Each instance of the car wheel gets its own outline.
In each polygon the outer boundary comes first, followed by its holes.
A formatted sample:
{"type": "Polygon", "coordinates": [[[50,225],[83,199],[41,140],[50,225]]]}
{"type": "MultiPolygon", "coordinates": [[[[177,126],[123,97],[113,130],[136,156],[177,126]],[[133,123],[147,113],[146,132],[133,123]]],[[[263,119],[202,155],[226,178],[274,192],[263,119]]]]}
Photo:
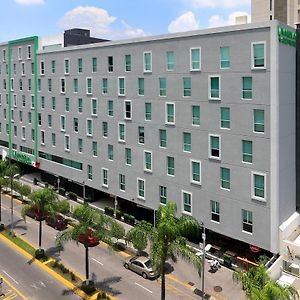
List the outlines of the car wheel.
{"type": "Polygon", "coordinates": [[[148,278],[147,274],[143,272],[142,275],[143,278],[146,279],[148,278]]]}
{"type": "Polygon", "coordinates": [[[126,263],[125,262],[124,267],[127,269],[129,269],[129,265],[126,263]]]}

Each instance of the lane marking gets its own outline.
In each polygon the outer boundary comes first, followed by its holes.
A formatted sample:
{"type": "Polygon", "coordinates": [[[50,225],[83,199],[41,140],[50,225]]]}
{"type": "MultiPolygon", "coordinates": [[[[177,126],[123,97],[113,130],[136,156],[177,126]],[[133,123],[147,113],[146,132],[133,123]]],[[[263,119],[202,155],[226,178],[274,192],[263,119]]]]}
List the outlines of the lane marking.
{"type": "Polygon", "coordinates": [[[104,264],[94,258],[92,258],[92,260],[101,265],[102,267],[103,265],[104,264]]]}
{"type": "Polygon", "coordinates": [[[19,284],[18,281],[17,281],[10,275],[4,270],[2,270],[4,274],[5,274],[10,278],[17,284],[19,284]]]}
{"type": "Polygon", "coordinates": [[[142,288],[152,294],[153,292],[145,287],[135,282],[135,286],[136,285],[142,288]]]}
{"type": "Polygon", "coordinates": [[[12,289],[14,290],[14,292],[18,294],[22,299],[27,300],[29,299],[23,295],[25,294],[22,293],[8,281],[5,277],[1,276],[1,277],[6,284],[12,289]]]}

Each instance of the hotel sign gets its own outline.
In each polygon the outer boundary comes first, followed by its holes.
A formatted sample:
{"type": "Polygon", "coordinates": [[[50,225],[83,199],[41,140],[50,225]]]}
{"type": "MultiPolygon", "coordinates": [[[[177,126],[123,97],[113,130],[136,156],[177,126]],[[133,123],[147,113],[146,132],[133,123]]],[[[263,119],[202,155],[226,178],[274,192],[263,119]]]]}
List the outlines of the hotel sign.
{"type": "Polygon", "coordinates": [[[278,26],[278,40],[281,44],[282,43],[289,45],[293,47],[296,47],[297,35],[297,33],[291,31],[284,27],[280,26],[278,26]]]}
{"type": "Polygon", "coordinates": [[[19,162],[29,165],[34,166],[35,164],[35,163],[31,158],[29,155],[19,152],[15,151],[13,151],[13,159],[19,162]]]}

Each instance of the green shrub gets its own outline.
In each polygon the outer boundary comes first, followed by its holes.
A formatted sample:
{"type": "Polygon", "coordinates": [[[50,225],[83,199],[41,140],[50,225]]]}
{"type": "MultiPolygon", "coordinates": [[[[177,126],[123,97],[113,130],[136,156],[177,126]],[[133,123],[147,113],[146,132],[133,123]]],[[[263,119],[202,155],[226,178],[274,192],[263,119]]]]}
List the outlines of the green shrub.
{"type": "Polygon", "coordinates": [[[122,215],[123,217],[123,212],[119,210],[116,210],[116,218],[120,220],[121,220],[122,215]]]}
{"type": "Polygon", "coordinates": [[[59,212],[63,214],[68,214],[70,211],[70,204],[68,200],[64,199],[62,201],[61,199],[58,203],[58,208],[57,206],[58,212],[59,212]]]}
{"type": "Polygon", "coordinates": [[[89,203],[93,202],[93,200],[91,196],[89,196],[85,198],[84,201],[85,203],[89,203]]]}
{"type": "Polygon", "coordinates": [[[105,207],[105,214],[112,216],[114,215],[114,209],[111,207],[105,207]]]}
{"type": "Polygon", "coordinates": [[[69,192],[68,195],[69,199],[73,200],[77,200],[77,194],[73,192],[69,192]]]}
{"type": "Polygon", "coordinates": [[[135,217],[129,214],[124,213],[124,221],[129,224],[134,225],[135,223],[135,217]]]}
{"type": "Polygon", "coordinates": [[[224,266],[231,267],[232,263],[232,256],[225,252],[223,255],[224,265],[224,266]]]}
{"type": "Polygon", "coordinates": [[[59,187],[59,194],[63,196],[65,196],[65,191],[64,187],[59,187]]]}

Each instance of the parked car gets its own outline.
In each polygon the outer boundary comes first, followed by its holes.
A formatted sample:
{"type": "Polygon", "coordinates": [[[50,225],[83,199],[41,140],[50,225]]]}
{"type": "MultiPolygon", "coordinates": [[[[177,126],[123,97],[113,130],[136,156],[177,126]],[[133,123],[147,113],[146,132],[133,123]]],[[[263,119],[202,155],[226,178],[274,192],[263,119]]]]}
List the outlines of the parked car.
{"type": "MultiPolygon", "coordinates": [[[[93,247],[98,245],[99,244],[99,240],[100,240],[98,236],[95,235],[92,229],[89,229],[88,232],[88,237],[87,244],[88,242],[88,247],[93,247]]],[[[85,243],[86,235],[80,235],[79,238],[79,242],[83,244],[85,243]]]]}
{"type": "Polygon", "coordinates": [[[124,263],[124,267],[127,269],[129,269],[141,275],[142,275],[143,278],[148,279],[146,278],[151,279],[156,278],[158,275],[158,273],[153,270],[151,266],[151,262],[149,258],[144,256],[134,256],[126,259],[124,263]]]}
{"type": "Polygon", "coordinates": [[[52,227],[57,230],[65,230],[67,227],[68,223],[66,219],[62,216],[60,215],[57,215],[53,216],[47,216],[46,219],[46,224],[52,227]]]}

